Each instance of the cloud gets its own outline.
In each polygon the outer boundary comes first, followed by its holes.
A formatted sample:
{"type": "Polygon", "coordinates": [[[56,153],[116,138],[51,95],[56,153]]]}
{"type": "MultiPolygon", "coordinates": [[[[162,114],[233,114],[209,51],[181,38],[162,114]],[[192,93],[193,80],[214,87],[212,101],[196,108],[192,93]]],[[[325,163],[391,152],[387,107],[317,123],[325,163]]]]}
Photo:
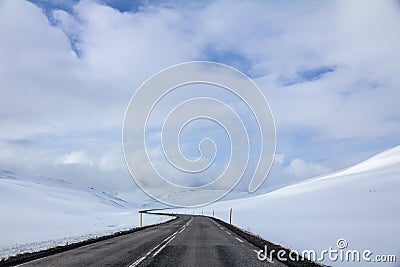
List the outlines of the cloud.
{"type": "MultiPolygon", "coordinates": [[[[278,153],[272,174],[276,177],[285,176],[287,180],[317,175],[329,169],[342,168],[354,160],[341,160],[351,158],[361,159],[397,144],[400,131],[399,100],[400,38],[400,10],[396,1],[369,1],[300,3],[247,1],[233,4],[229,1],[213,1],[202,3],[171,4],[167,6],[157,3],[148,6],[143,2],[134,6],[105,5],[110,1],[70,1],[68,6],[47,7],[45,14],[34,4],[24,1],[5,0],[0,2],[0,91],[0,168],[40,172],[72,180],[80,176],[79,182],[100,184],[105,188],[122,190],[135,188],[125,167],[121,149],[121,126],[126,107],[136,88],[150,76],[168,66],[190,60],[214,60],[233,65],[253,77],[264,93],[273,111],[277,128],[278,153]],[[108,176],[118,177],[111,181],[108,176]]],[[[188,141],[183,147],[198,146],[188,141]]]]}
{"type": "Polygon", "coordinates": [[[332,170],[320,164],[312,162],[307,162],[303,160],[299,159],[293,159],[290,163],[285,169],[286,172],[296,177],[297,178],[311,178],[320,175],[328,173],[332,170]]]}
{"type": "Polygon", "coordinates": [[[93,163],[90,159],[85,151],[73,151],[73,152],[66,154],[57,159],[55,163],[58,164],[68,165],[73,164],[87,165],[89,166],[93,165],[93,163]]]}
{"type": "Polygon", "coordinates": [[[285,158],[284,154],[276,154],[274,158],[274,162],[278,163],[282,165],[284,162],[284,158],[285,158]]]}

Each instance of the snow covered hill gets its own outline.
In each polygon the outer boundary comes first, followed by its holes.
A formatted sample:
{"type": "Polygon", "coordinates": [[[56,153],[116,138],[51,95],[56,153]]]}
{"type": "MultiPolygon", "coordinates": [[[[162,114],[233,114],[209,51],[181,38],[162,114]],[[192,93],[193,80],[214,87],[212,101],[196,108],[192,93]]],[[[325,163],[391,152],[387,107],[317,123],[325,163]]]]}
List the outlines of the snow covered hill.
{"type": "MultiPolygon", "coordinates": [[[[195,211],[198,215],[202,210],[209,216],[214,209],[217,217],[229,222],[229,209],[233,207],[233,223],[244,229],[249,230],[269,240],[302,252],[304,250],[315,250],[318,257],[322,251],[330,248],[347,253],[348,250],[371,251],[371,262],[367,262],[362,259],[358,262],[346,262],[346,257],[342,260],[331,260],[326,255],[323,263],[333,266],[399,266],[400,260],[400,249],[398,245],[398,240],[400,236],[400,214],[398,206],[400,202],[400,145],[375,156],[366,161],[345,170],[328,175],[307,180],[303,182],[282,188],[266,194],[246,199],[241,199],[218,202],[209,206],[199,208],[195,211]],[[377,255],[395,255],[398,263],[378,263],[373,261],[377,255]],[[346,239],[347,247],[343,249],[338,248],[337,243],[338,239],[346,239]]],[[[192,213],[193,209],[187,209],[182,212],[192,213]]]]}
{"type": "MultiPolygon", "coordinates": [[[[35,251],[58,245],[79,241],[92,237],[103,235],[137,226],[139,222],[138,211],[141,207],[128,203],[123,200],[92,188],[81,187],[59,179],[25,176],[0,169],[0,258],[28,251],[35,251]]],[[[147,224],[152,224],[170,218],[149,215],[143,221],[147,224]]]]}
{"type": "MultiPolygon", "coordinates": [[[[214,209],[216,217],[229,221],[229,209],[233,207],[233,223],[244,229],[248,230],[276,243],[298,250],[314,250],[319,258],[323,250],[333,249],[339,251],[357,250],[362,253],[367,249],[373,253],[368,257],[374,260],[376,255],[395,255],[398,263],[388,263],[366,262],[362,259],[358,262],[348,262],[340,259],[332,261],[326,254],[323,263],[334,266],[398,266],[400,259],[400,250],[398,246],[398,238],[400,234],[400,214],[397,207],[400,202],[400,145],[375,156],[368,160],[345,170],[328,175],[314,178],[267,193],[250,198],[221,201],[208,206],[191,209],[178,209],[181,212],[211,215],[214,209]],[[339,249],[336,242],[340,239],[346,239],[347,247],[339,249]]],[[[81,187],[58,179],[22,176],[8,171],[0,171],[0,258],[21,252],[37,250],[129,228],[138,224],[137,210],[141,207],[126,203],[125,201],[94,189],[81,187]]],[[[145,222],[153,223],[167,218],[145,218],[145,222]]]]}

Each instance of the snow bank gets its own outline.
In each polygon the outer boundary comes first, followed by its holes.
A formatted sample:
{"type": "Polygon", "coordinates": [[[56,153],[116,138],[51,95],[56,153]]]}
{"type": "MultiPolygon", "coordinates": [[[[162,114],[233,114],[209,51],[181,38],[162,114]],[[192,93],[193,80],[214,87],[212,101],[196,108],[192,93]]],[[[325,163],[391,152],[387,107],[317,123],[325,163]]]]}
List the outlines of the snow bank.
{"type": "MultiPolygon", "coordinates": [[[[0,171],[0,258],[24,252],[35,251],[69,243],[80,241],[90,238],[132,228],[139,225],[139,207],[133,206],[123,200],[92,188],[85,188],[57,179],[38,177],[25,177],[9,171],[0,171]]],[[[169,220],[170,216],[147,215],[142,222],[147,225],[169,220]]]]}
{"type": "MultiPolygon", "coordinates": [[[[241,199],[218,202],[208,206],[193,210],[197,214],[203,213],[209,215],[215,210],[215,216],[229,222],[229,209],[233,207],[233,223],[244,229],[248,230],[276,243],[299,251],[308,250],[315,250],[318,256],[323,250],[333,249],[346,251],[351,250],[359,250],[361,254],[365,249],[374,252],[370,257],[373,261],[376,255],[395,255],[398,263],[366,262],[362,259],[358,262],[348,262],[339,260],[333,261],[326,256],[323,263],[334,266],[399,266],[400,258],[400,249],[398,245],[398,240],[400,236],[400,213],[398,207],[400,200],[400,145],[350,168],[333,174],[315,178],[300,183],[285,187],[269,193],[246,199],[241,199]],[[340,239],[345,239],[348,246],[344,249],[339,249],[336,242],[340,239]]],[[[182,212],[192,213],[193,209],[187,209],[182,212]]]]}

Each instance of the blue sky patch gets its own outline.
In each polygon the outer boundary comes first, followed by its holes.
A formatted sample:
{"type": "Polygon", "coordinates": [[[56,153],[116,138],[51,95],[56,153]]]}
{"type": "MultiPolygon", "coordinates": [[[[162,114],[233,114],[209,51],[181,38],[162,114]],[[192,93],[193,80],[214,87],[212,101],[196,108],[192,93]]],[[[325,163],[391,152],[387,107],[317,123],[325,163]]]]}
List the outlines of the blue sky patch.
{"type": "Polygon", "coordinates": [[[220,63],[228,65],[235,68],[239,70],[251,78],[254,78],[251,71],[252,69],[252,65],[250,60],[248,59],[242,54],[236,51],[228,50],[221,50],[210,47],[204,50],[205,56],[206,57],[200,60],[206,60],[220,63]]]}
{"type": "Polygon", "coordinates": [[[329,66],[325,66],[323,67],[322,67],[311,69],[301,71],[297,72],[298,76],[302,79],[306,81],[312,81],[317,80],[321,78],[326,74],[332,72],[334,72],[336,68],[334,67],[329,66]]]}
{"type": "Polygon", "coordinates": [[[55,10],[62,10],[72,14],[74,6],[79,3],[79,0],[28,0],[28,1],[40,7],[49,19],[49,21],[53,24],[55,23],[54,19],[52,16],[52,11],[55,10]]]}
{"type": "Polygon", "coordinates": [[[280,80],[283,86],[288,86],[300,83],[313,81],[318,80],[325,76],[328,73],[334,72],[337,68],[334,66],[323,66],[314,68],[306,69],[305,69],[297,71],[295,76],[293,77],[287,78],[281,77],[280,80]]]}

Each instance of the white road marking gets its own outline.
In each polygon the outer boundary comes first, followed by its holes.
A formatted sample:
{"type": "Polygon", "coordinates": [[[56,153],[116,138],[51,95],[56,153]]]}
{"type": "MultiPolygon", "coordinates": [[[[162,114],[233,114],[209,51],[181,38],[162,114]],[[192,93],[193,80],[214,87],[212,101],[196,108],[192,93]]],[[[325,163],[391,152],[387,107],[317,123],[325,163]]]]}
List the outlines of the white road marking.
{"type": "MultiPolygon", "coordinates": [[[[152,249],[144,256],[139,259],[130,265],[129,266],[129,267],[133,267],[137,266],[137,265],[148,257],[151,253],[157,249],[163,244],[165,245],[162,247],[163,249],[166,245],[168,243],[173,239],[178,232],[179,230],[177,231],[165,239],[160,243],[152,249]]],[[[161,250],[157,251],[157,254],[162,250],[160,249],[161,250]]],[[[154,257],[156,254],[153,255],[153,256],[154,257]]]]}
{"type": "MultiPolygon", "coordinates": [[[[187,228],[185,227],[187,226],[191,223],[192,219],[190,219],[186,225],[184,225],[183,229],[179,231],[180,230],[178,230],[168,237],[162,241],[162,242],[152,249],[144,256],[140,258],[128,266],[130,267],[134,267],[144,260],[155,250],[162,244],[165,242],[166,242],[153,256],[153,257],[159,253],[171,240],[175,238],[175,236],[178,232],[180,233],[187,228]]],[[[24,263],[15,266],[23,266],[29,263],[31,263],[39,261],[44,259],[48,257],[44,257],[24,263]]],[[[86,247],[91,245],[93,244],[88,244],[81,247],[80,248],[86,247]]]]}
{"type": "Polygon", "coordinates": [[[178,233],[182,233],[190,224],[192,220],[191,218],[181,229],[178,233]]]}
{"type": "Polygon", "coordinates": [[[133,267],[136,266],[147,257],[147,253],[146,256],[144,256],[136,261],[130,265],[129,266],[129,267],[133,267]]]}
{"type": "Polygon", "coordinates": [[[173,237],[160,248],[153,254],[153,258],[154,257],[159,253],[163,250],[161,249],[164,249],[168,243],[172,241],[175,237],[174,235],[173,237]]]}
{"type": "Polygon", "coordinates": [[[230,235],[231,233],[227,231],[225,232],[230,235]]]}
{"type": "Polygon", "coordinates": [[[235,238],[240,242],[245,242],[237,237],[235,238]]]}

